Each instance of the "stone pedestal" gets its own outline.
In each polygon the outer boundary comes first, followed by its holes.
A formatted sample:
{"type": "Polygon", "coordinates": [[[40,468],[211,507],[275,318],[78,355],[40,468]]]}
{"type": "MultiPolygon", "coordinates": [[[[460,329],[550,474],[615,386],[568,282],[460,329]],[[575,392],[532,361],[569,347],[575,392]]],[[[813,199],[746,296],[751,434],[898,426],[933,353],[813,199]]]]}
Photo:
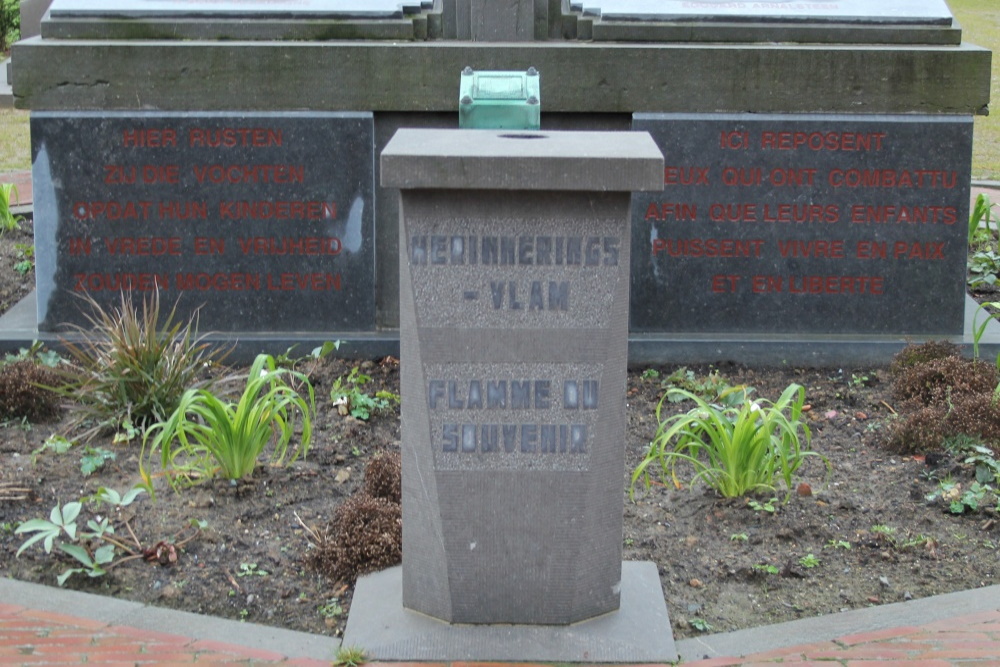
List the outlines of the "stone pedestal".
{"type": "Polygon", "coordinates": [[[629,192],[662,188],[662,156],[646,133],[626,133],[400,130],[382,153],[382,185],[401,188],[400,257],[404,538],[403,606],[454,623],[568,624],[618,609],[621,581],[622,487],[629,275],[629,192]]]}

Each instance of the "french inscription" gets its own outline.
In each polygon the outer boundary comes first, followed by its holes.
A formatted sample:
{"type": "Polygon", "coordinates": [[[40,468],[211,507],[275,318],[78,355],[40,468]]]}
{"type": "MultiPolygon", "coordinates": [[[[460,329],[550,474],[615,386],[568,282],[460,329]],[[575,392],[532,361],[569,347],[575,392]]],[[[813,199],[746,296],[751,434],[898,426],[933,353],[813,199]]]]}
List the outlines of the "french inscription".
{"type": "Polygon", "coordinates": [[[491,469],[515,467],[528,469],[583,470],[587,468],[601,402],[600,367],[591,365],[581,367],[565,364],[473,364],[458,366],[436,365],[424,366],[428,377],[425,388],[431,428],[430,438],[438,469],[491,469]]]}
{"type": "Polygon", "coordinates": [[[106,306],[115,303],[121,291],[159,291],[171,303],[179,299],[181,313],[199,307],[201,327],[227,331],[368,330],[374,327],[373,135],[371,114],[305,113],[276,114],[35,112],[32,121],[36,199],[44,197],[36,215],[36,234],[57,248],[56,254],[38,256],[39,323],[46,330],[68,323],[86,324],[72,293],[86,292],[106,306]]]}
{"type": "Polygon", "coordinates": [[[632,327],[636,331],[774,333],[953,334],[962,332],[964,312],[965,230],[960,221],[968,217],[971,121],[962,117],[894,116],[787,116],[636,114],[634,128],[649,130],[668,156],[662,195],[635,195],[633,208],[632,327]]]}

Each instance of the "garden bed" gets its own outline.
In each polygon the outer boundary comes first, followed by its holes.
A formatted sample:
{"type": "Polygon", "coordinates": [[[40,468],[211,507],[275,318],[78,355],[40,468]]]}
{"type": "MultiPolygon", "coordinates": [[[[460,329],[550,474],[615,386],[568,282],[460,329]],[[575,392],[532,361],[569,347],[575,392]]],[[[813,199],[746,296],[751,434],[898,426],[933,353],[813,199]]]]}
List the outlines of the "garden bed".
{"type": "MultiPolygon", "coordinates": [[[[624,558],[657,563],[676,637],[731,630],[996,584],[1000,527],[993,499],[960,514],[950,512],[940,496],[943,483],[957,482],[969,490],[975,473],[961,455],[934,451],[930,455],[893,453],[884,447],[902,401],[894,396],[887,368],[755,368],[726,364],[713,367],[633,369],[628,380],[627,466],[623,472],[624,558]],[[798,474],[793,492],[758,493],[748,498],[724,499],[681,476],[682,488],[656,478],[648,490],[640,485],[632,501],[627,494],[629,477],[656,431],[655,409],[667,385],[704,382],[715,373],[731,385],[755,386],[753,397],[775,399],[792,382],[806,390],[804,422],[812,432],[812,447],[831,461],[831,474],[819,460],[808,460],[798,474]]],[[[78,523],[109,518],[122,541],[131,541],[126,522],[149,559],[135,558],[94,579],[78,572],[67,579],[68,588],[199,613],[333,635],[342,632],[353,592],[350,578],[331,579],[316,570],[316,545],[342,501],[358,491],[369,463],[377,452],[398,452],[401,436],[396,405],[365,420],[342,415],[329,399],[330,388],[359,364],[330,356],[297,364],[313,381],[318,407],[309,454],[286,467],[259,466],[251,478],[234,482],[214,478],[175,493],[156,478],[156,500],[144,495],[120,510],[85,504],[78,523]],[[204,522],[199,533],[191,521],[204,522]]],[[[8,421],[0,431],[0,576],[51,585],[76,562],[56,548],[47,556],[40,541],[14,556],[29,534],[15,532],[24,521],[50,518],[50,511],[109,487],[123,493],[140,481],[141,435],[119,444],[108,434],[60,453],[44,445],[52,434],[66,434],[77,408],[66,401],[56,420],[45,422],[8,421]]],[[[370,377],[363,390],[399,393],[399,362],[391,358],[364,362],[357,371],[370,377]]],[[[34,275],[12,270],[16,255],[0,255],[0,293],[7,308],[29,287],[34,275]]],[[[11,254],[21,236],[7,235],[0,243],[11,254]]],[[[691,403],[667,404],[667,414],[690,409],[691,403]]]]}

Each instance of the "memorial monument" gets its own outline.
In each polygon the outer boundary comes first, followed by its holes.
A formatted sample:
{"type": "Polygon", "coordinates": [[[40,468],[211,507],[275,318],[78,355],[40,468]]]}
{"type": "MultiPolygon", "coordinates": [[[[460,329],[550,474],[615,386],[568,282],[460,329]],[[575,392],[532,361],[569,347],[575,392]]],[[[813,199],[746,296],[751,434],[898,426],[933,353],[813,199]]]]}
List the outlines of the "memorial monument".
{"type": "MultiPolygon", "coordinates": [[[[545,78],[543,130],[606,131],[649,130],[666,157],[663,195],[637,195],[633,224],[630,359],[635,363],[735,360],[870,364],[888,358],[909,340],[940,337],[969,340],[962,271],[972,116],[988,110],[991,53],[966,42],[944,0],[814,3],[725,3],[672,0],[520,0],[498,3],[481,0],[286,0],[282,2],[54,0],[38,36],[15,44],[13,84],[17,106],[35,111],[35,156],[43,137],[54,176],[78,154],[95,166],[67,172],[36,197],[36,219],[51,241],[38,249],[39,285],[28,321],[6,337],[12,347],[36,337],[51,340],[71,314],[60,303],[81,284],[74,275],[170,275],[165,296],[204,304],[203,319],[219,301],[213,289],[175,290],[185,275],[229,275],[212,286],[262,285],[255,295],[226,293],[242,302],[236,310],[211,316],[221,336],[247,342],[247,353],[340,338],[358,355],[395,354],[399,341],[396,191],[375,183],[362,162],[381,151],[398,128],[452,128],[457,125],[457,80],[463,70],[539,70],[545,78]],[[217,113],[238,129],[260,115],[370,114],[371,150],[346,143],[330,150],[321,168],[319,141],[337,146],[343,136],[318,130],[300,164],[258,148],[199,153],[197,145],[125,148],[116,132],[99,131],[95,118],[103,114],[155,130],[177,112],[197,124],[217,113]],[[336,202],[337,218],[260,221],[245,235],[221,201],[336,202]],[[182,189],[199,182],[193,168],[284,164],[302,183],[213,183],[192,199],[182,189]],[[148,202],[153,216],[126,224],[109,219],[113,207],[83,221],[72,218],[73,203],[148,202]],[[99,182],[119,167],[159,165],[180,168],[178,180],[124,186],[99,182]],[[243,255],[240,238],[266,239],[261,248],[340,247],[341,253],[302,251],[302,269],[284,268],[276,256],[243,255]],[[160,203],[187,202],[206,217],[197,225],[159,218],[160,203]],[[351,255],[343,238],[353,209],[362,213],[361,243],[351,255]],[[264,314],[274,304],[325,315],[303,321],[264,314]],[[225,238],[224,253],[197,254],[196,243],[225,238]],[[108,254],[122,240],[134,239],[139,258],[108,254]],[[94,271],[78,251],[89,241],[94,271]],[[171,252],[153,255],[152,246],[167,242],[171,252]],[[54,309],[40,302],[55,296],[54,309]]],[[[143,286],[142,277],[121,284],[143,286]]]]}
{"type": "Polygon", "coordinates": [[[344,642],[364,646],[380,659],[482,660],[661,661],[677,659],[656,568],[653,563],[622,563],[622,471],[624,466],[630,192],[662,189],[663,158],[647,133],[402,129],[381,153],[381,184],[401,188],[400,258],[403,547],[403,566],[358,581],[344,642]]]}

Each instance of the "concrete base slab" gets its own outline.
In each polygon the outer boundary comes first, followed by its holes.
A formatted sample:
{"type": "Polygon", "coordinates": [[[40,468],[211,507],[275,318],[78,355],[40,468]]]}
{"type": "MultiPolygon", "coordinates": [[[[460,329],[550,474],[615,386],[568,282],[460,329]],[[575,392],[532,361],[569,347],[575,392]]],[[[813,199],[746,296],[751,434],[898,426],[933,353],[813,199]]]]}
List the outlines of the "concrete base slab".
{"type": "Polygon", "coordinates": [[[622,562],[621,608],[615,612],[568,626],[514,625],[469,625],[451,624],[402,608],[402,567],[397,567],[360,578],[357,583],[342,645],[361,647],[374,660],[439,661],[535,661],[558,662],[672,662],[678,659],[656,564],[649,562],[622,562]]]}

